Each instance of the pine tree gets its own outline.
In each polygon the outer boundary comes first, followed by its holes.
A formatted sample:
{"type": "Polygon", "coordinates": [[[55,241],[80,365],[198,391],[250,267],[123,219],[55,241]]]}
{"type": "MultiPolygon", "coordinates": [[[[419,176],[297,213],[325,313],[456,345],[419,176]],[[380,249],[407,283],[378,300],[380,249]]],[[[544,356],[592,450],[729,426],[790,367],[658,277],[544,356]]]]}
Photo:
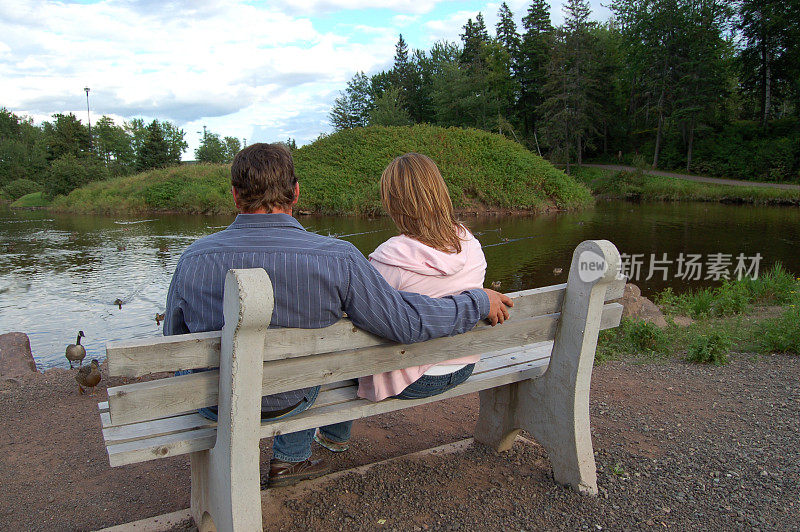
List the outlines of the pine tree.
{"type": "Polygon", "coordinates": [[[468,66],[478,65],[481,60],[481,48],[489,39],[488,35],[482,15],[478,13],[479,22],[474,22],[470,18],[463,27],[464,33],[460,34],[463,46],[461,57],[461,63],[468,66]]]}
{"type": "Polygon", "coordinates": [[[340,92],[340,96],[336,100],[329,114],[329,119],[336,130],[348,129],[367,126],[369,119],[370,108],[373,103],[371,81],[363,72],[359,72],[349,81],[345,91],[340,92]]]}
{"type": "Polygon", "coordinates": [[[589,0],[569,0],[564,8],[565,24],[560,28],[558,41],[554,47],[548,70],[548,81],[545,87],[546,98],[541,107],[545,120],[552,149],[557,153],[565,157],[569,169],[571,154],[575,155],[578,165],[582,165],[582,155],[591,134],[596,132],[594,125],[594,112],[597,106],[596,77],[593,68],[591,24],[588,19],[590,14],[589,0]]]}
{"type": "Polygon", "coordinates": [[[496,33],[498,41],[505,47],[514,59],[518,56],[519,51],[520,39],[512,13],[506,2],[503,2],[498,13],[498,22],[496,26],[496,33]]]}
{"type": "Polygon", "coordinates": [[[537,129],[541,116],[539,109],[544,100],[543,93],[543,88],[547,80],[547,71],[550,55],[550,50],[553,44],[553,28],[550,20],[549,5],[546,0],[532,0],[526,15],[522,20],[524,31],[515,63],[517,68],[516,75],[520,88],[520,97],[518,101],[518,113],[522,121],[524,134],[528,138],[534,137],[535,143],[537,129]]]}
{"type": "Polygon", "coordinates": [[[675,110],[672,116],[683,124],[687,172],[691,171],[695,133],[698,127],[711,122],[720,108],[720,104],[727,98],[729,77],[727,56],[731,48],[722,36],[724,26],[732,14],[728,5],[720,0],[703,0],[687,4],[686,21],[678,66],[678,86],[676,90],[675,110]]]}
{"type": "Polygon", "coordinates": [[[137,155],[137,170],[142,171],[166,166],[170,163],[169,150],[169,145],[167,141],[164,137],[164,133],[158,121],[154,120],[147,126],[143,143],[137,155]]]}
{"type": "Polygon", "coordinates": [[[773,115],[775,97],[788,90],[800,88],[800,66],[797,61],[800,57],[800,19],[800,3],[796,0],[740,0],[738,28],[742,37],[743,47],[740,58],[742,67],[742,76],[745,88],[757,94],[760,102],[760,119],[764,128],[773,115]]]}

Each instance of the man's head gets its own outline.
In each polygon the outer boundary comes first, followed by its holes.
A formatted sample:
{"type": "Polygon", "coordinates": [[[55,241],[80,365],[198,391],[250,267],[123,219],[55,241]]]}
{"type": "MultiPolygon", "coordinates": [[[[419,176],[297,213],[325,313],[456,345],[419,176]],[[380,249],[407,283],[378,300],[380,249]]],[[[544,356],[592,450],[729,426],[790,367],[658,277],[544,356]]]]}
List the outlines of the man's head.
{"type": "Polygon", "coordinates": [[[293,161],[289,150],[281,144],[256,143],[245,148],[236,155],[231,166],[231,182],[237,207],[243,213],[283,211],[289,210],[297,202],[298,181],[295,175],[293,161]]]}

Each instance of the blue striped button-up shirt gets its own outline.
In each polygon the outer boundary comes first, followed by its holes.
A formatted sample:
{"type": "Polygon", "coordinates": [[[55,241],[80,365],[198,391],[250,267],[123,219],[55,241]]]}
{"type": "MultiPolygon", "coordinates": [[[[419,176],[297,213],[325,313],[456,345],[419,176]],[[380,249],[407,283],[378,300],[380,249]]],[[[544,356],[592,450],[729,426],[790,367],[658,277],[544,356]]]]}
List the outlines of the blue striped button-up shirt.
{"type": "MultiPolygon", "coordinates": [[[[356,326],[385,338],[402,343],[412,343],[468,331],[481,319],[488,315],[489,301],[484,290],[471,290],[456,296],[434,299],[419,294],[400,292],[391,287],[351,243],[305,231],[298,221],[286,214],[240,214],[227,229],[197,240],[181,255],[169,288],[163,333],[169,335],[220,330],[223,325],[223,297],[224,279],[229,269],[264,268],[273,283],[274,307],[270,327],[320,328],[336,323],[345,311],[356,326]]],[[[298,403],[309,390],[305,389],[263,397],[262,404],[263,411],[279,410],[298,403]]]]}

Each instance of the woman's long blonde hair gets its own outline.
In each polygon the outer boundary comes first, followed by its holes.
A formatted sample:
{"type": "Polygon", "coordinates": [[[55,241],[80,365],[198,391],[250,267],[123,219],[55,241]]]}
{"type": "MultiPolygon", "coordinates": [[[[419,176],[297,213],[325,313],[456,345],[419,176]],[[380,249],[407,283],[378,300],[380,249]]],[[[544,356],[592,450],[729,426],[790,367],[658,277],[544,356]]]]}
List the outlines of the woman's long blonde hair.
{"type": "Polygon", "coordinates": [[[380,187],[382,205],[394,221],[401,233],[438,250],[449,253],[459,253],[461,249],[461,235],[464,230],[461,223],[455,218],[451,199],[445,183],[436,165],[429,157],[416,153],[408,153],[394,159],[387,167],[381,176],[380,187]]]}

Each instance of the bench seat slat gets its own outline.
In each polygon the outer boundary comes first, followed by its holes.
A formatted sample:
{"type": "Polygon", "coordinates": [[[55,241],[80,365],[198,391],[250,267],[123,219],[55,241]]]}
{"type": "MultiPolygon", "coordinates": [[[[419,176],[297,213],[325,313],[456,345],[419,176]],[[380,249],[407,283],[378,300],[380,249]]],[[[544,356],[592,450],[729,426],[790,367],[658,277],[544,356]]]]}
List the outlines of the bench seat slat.
{"type": "MultiPolygon", "coordinates": [[[[540,376],[547,368],[552,342],[542,342],[524,349],[486,357],[476,364],[476,370],[466,382],[447,392],[433,397],[416,400],[405,400],[389,399],[376,403],[355,397],[356,385],[322,391],[316,405],[299,415],[261,425],[261,438],[351,419],[355,419],[470,393],[497,386],[540,376]]],[[[209,437],[209,431],[215,432],[214,423],[195,413],[167,419],[104,429],[111,466],[115,466],[146,461],[154,458],[188,453],[213,447],[216,436],[209,437]]]]}
{"type": "MultiPolygon", "coordinates": [[[[170,434],[199,428],[216,426],[216,422],[207,419],[195,412],[191,412],[177,416],[127,425],[115,426],[104,424],[103,434],[106,445],[113,445],[129,441],[170,434]]],[[[553,342],[543,342],[522,348],[510,349],[486,354],[476,365],[473,376],[489,371],[542,358],[549,357],[553,342]]],[[[357,385],[352,381],[342,381],[335,383],[336,387],[322,387],[317,400],[311,409],[338,404],[356,399],[357,385]]]]}
{"type": "MultiPolygon", "coordinates": [[[[219,361],[221,331],[213,331],[201,333],[113,342],[106,345],[110,376],[138,377],[149,373],[168,372],[189,368],[218,367],[219,361]]],[[[273,329],[268,332],[264,352],[264,361],[305,356],[318,353],[369,347],[387,343],[386,340],[356,328],[346,318],[324,329],[273,329]]],[[[518,319],[556,313],[560,311],[566,283],[508,294],[515,302],[514,317],[518,319]]],[[[605,298],[606,302],[621,298],[624,288],[624,281],[615,281],[610,284],[605,298]]]]}
{"type": "MultiPolygon", "coordinates": [[[[108,405],[100,402],[102,427],[115,429],[103,432],[107,444],[111,444],[139,439],[139,434],[146,436],[151,433],[156,436],[164,433],[175,432],[175,430],[161,431],[162,427],[171,427],[168,423],[180,416],[191,416],[197,413],[193,411],[185,412],[172,416],[154,420],[130,424],[112,424],[108,410],[102,411],[102,405],[108,405]],[[122,429],[131,425],[139,426],[138,432],[130,433],[122,429]]],[[[528,352],[533,350],[540,353],[548,354],[552,347],[552,342],[543,342],[520,348],[512,348],[486,353],[477,364],[473,375],[508,364],[505,360],[493,360],[504,355],[517,353],[523,356],[528,352]]],[[[320,405],[335,404],[333,398],[341,396],[344,400],[349,400],[355,397],[355,391],[346,391],[341,394],[333,394],[338,390],[354,388],[353,380],[345,380],[327,384],[321,386],[319,397],[315,403],[315,407],[320,405]]],[[[187,428],[194,428],[188,420],[182,423],[187,428]]],[[[214,422],[208,421],[207,426],[215,426],[214,422]]]]}
{"type": "MultiPolygon", "coordinates": [[[[554,339],[559,314],[528,319],[513,319],[499,327],[477,327],[472,331],[461,335],[408,345],[393,344],[355,350],[334,352],[314,356],[272,361],[265,364],[261,393],[265,395],[353,378],[366,374],[376,373],[416,365],[439,362],[454,358],[525,345],[554,339]]],[[[119,425],[157,419],[195,410],[218,402],[218,370],[120,386],[108,390],[111,418],[114,425],[119,425]]],[[[619,324],[623,306],[616,303],[605,304],[601,319],[601,329],[614,327],[619,324]]]]}

